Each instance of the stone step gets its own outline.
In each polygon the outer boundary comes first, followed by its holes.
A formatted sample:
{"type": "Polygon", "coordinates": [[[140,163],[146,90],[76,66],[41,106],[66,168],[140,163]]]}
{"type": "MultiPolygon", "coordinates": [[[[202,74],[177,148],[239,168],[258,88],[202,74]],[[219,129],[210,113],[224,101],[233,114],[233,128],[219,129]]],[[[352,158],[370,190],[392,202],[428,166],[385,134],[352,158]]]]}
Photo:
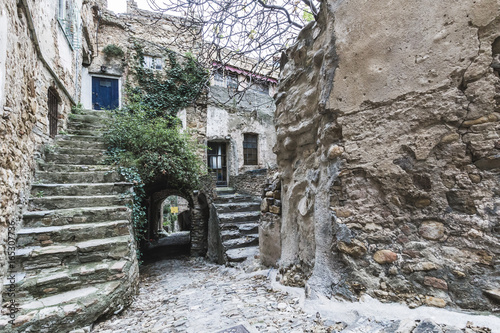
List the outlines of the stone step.
{"type": "Polygon", "coordinates": [[[62,148],[67,148],[67,149],[71,148],[78,149],[89,149],[102,150],[102,151],[106,150],[106,146],[104,142],[100,141],[91,141],[69,140],[57,140],[57,145],[62,148]]]}
{"type": "Polygon", "coordinates": [[[236,233],[238,235],[253,234],[257,234],[258,232],[259,224],[257,223],[239,224],[241,223],[230,223],[222,225],[221,226],[221,236],[228,235],[236,233]]]}
{"type": "Polygon", "coordinates": [[[114,171],[102,171],[68,172],[64,172],[44,171],[42,172],[36,172],[35,178],[38,183],[61,184],[77,184],[100,183],[107,183],[120,182],[124,180],[123,176],[121,176],[118,172],[114,171]]]}
{"type": "Polygon", "coordinates": [[[240,262],[244,261],[248,258],[256,258],[259,254],[259,250],[258,246],[251,246],[253,247],[239,248],[231,249],[226,251],[226,256],[228,261],[231,262],[240,262]]]}
{"type": "Polygon", "coordinates": [[[97,156],[101,156],[105,155],[106,149],[83,148],[71,147],[62,146],[58,146],[55,150],[54,154],[71,155],[76,155],[97,156]]]}
{"type": "Polygon", "coordinates": [[[72,120],[68,122],[68,129],[76,129],[95,130],[99,130],[104,129],[106,125],[105,124],[101,122],[97,123],[93,123],[84,121],[74,121],[72,120]]]}
{"type": "Polygon", "coordinates": [[[99,143],[103,142],[103,138],[101,136],[85,135],[80,135],[64,134],[60,134],[56,136],[56,139],[58,143],[64,141],[72,141],[91,142],[95,142],[99,143]]]}
{"type": "Polygon", "coordinates": [[[45,162],[53,162],[59,164],[73,164],[88,165],[103,164],[106,157],[104,154],[99,155],[95,156],[89,155],[62,154],[55,153],[51,152],[46,154],[45,162]]]}
{"type": "Polygon", "coordinates": [[[88,115],[97,117],[102,118],[108,118],[113,114],[109,112],[111,111],[101,110],[79,110],[78,112],[74,112],[73,115],[79,115],[77,116],[84,115],[88,115]]]}
{"type": "Polygon", "coordinates": [[[38,161],[38,168],[40,171],[61,172],[84,172],[93,171],[91,172],[100,171],[114,171],[115,167],[108,165],[81,165],[75,164],[77,165],[67,164],[57,164],[53,162],[47,163],[42,161],[38,161]]]}
{"type": "Polygon", "coordinates": [[[215,204],[233,203],[240,202],[256,201],[253,196],[247,195],[243,195],[237,194],[235,195],[226,195],[218,196],[215,200],[215,204]]]}
{"type": "Polygon", "coordinates": [[[226,250],[246,247],[255,246],[259,244],[259,238],[258,234],[249,234],[242,237],[229,239],[225,241],[223,241],[223,245],[226,250]]]}
{"type": "Polygon", "coordinates": [[[64,225],[62,226],[55,226],[28,228],[23,228],[18,231],[17,238],[17,246],[20,248],[31,246],[43,246],[56,245],[71,242],[79,242],[94,239],[99,239],[125,235],[129,234],[129,224],[128,220],[119,220],[117,221],[112,221],[92,223],[64,225]]]}
{"type": "Polygon", "coordinates": [[[105,183],[75,184],[33,184],[31,188],[31,193],[32,197],[59,196],[79,196],[86,195],[90,196],[99,195],[132,194],[133,184],[125,182],[119,182],[117,183],[105,183]]]}
{"type": "MultiPolygon", "coordinates": [[[[71,135],[84,136],[93,136],[98,138],[102,137],[102,130],[92,129],[82,129],[68,128],[66,132],[71,135]]],[[[102,139],[103,138],[99,139],[102,140],[102,139]]]]}
{"type": "Polygon", "coordinates": [[[37,211],[27,212],[23,214],[23,226],[27,228],[53,226],[59,226],[72,224],[93,223],[107,221],[127,220],[130,219],[131,212],[130,208],[121,206],[100,207],[90,207],[66,209],[41,211],[37,211]]]}
{"type": "Polygon", "coordinates": [[[94,322],[100,317],[104,316],[120,310],[130,302],[134,287],[128,277],[124,277],[120,280],[97,284],[38,299],[28,303],[21,305],[21,311],[17,315],[17,319],[14,327],[8,323],[9,319],[6,315],[0,317],[0,332],[46,333],[61,332],[69,332],[77,328],[91,325],[94,322]]]}
{"type": "Polygon", "coordinates": [[[105,112],[97,113],[93,112],[95,113],[74,113],[70,114],[69,118],[69,122],[71,123],[75,122],[76,123],[86,123],[100,125],[100,126],[105,125],[105,122],[109,120],[111,118],[110,114],[105,112]]]}
{"type": "Polygon", "coordinates": [[[219,219],[222,224],[231,223],[245,223],[256,222],[259,220],[260,216],[260,212],[258,211],[254,211],[250,212],[243,212],[225,213],[217,214],[219,215],[219,219]]]}
{"type": "Polygon", "coordinates": [[[227,203],[215,204],[218,213],[240,212],[244,212],[259,211],[260,209],[260,202],[251,202],[245,201],[247,202],[231,202],[227,203]]]}
{"type": "MultiPolygon", "coordinates": [[[[103,283],[120,279],[129,268],[132,263],[130,260],[113,260],[105,262],[90,263],[68,267],[57,267],[31,271],[16,275],[15,281],[16,299],[20,302],[26,302],[56,294],[62,293],[98,283],[103,283]]],[[[11,286],[11,281],[5,278],[4,286],[11,286]]],[[[4,299],[9,298],[5,287],[4,288],[4,299]]]]}
{"type": "Polygon", "coordinates": [[[234,188],[228,187],[217,187],[216,190],[217,195],[219,196],[230,195],[234,195],[236,192],[234,188]]]}
{"type": "Polygon", "coordinates": [[[131,204],[133,199],[129,196],[117,195],[100,195],[98,196],[55,196],[36,198],[30,198],[30,210],[51,210],[72,208],[87,207],[115,206],[131,204]]]}
{"type": "Polygon", "coordinates": [[[92,262],[99,262],[108,259],[120,259],[131,254],[129,249],[130,235],[109,238],[88,240],[87,241],[42,247],[29,247],[17,249],[15,257],[16,262],[25,272],[45,268],[75,265],[92,262]]]}

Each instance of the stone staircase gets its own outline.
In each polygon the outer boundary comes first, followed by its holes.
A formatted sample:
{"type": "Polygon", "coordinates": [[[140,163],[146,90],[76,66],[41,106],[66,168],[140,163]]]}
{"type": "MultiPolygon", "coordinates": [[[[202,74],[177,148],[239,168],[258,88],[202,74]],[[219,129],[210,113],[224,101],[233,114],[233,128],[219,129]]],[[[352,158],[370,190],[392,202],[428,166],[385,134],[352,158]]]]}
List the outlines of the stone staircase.
{"type": "Polygon", "coordinates": [[[4,282],[2,318],[0,316],[0,332],[68,332],[77,328],[89,325],[102,315],[119,311],[130,302],[137,286],[138,276],[138,265],[130,220],[132,211],[125,205],[131,203],[132,185],[122,181],[120,176],[110,167],[102,164],[105,147],[100,137],[105,111],[84,111],[79,114],[71,114],[67,134],[57,136],[54,145],[46,147],[45,161],[39,161],[34,183],[31,189],[31,195],[28,211],[24,213],[22,229],[18,230],[15,263],[17,272],[14,286],[8,281],[4,282]],[[9,324],[5,305],[13,298],[7,292],[15,286],[14,297],[20,308],[13,325],[9,324]]]}
{"type": "Polygon", "coordinates": [[[251,196],[238,194],[232,188],[217,188],[217,198],[214,202],[220,222],[220,229],[222,245],[228,262],[242,262],[248,258],[252,258],[258,255],[259,251],[259,235],[260,201],[251,196]]]}

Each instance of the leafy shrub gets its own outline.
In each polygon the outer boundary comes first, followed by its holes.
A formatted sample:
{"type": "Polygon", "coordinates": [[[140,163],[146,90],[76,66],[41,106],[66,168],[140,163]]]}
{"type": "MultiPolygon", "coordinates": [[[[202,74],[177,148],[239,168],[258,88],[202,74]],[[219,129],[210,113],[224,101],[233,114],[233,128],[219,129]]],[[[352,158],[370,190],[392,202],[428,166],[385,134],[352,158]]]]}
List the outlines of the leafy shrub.
{"type": "Polygon", "coordinates": [[[124,55],[124,51],[118,46],[114,44],[108,44],[108,45],[104,47],[102,51],[106,56],[110,58],[113,57],[123,57],[124,55]]]}
{"type": "Polygon", "coordinates": [[[136,168],[143,182],[147,185],[159,181],[168,182],[170,188],[175,188],[181,191],[191,191],[197,188],[201,174],[203,163],[201,159],[196,153],[198,146],[187,133],[181,131],[180,123],[178,119],[171,117],[159,117],[153,118],[139,105],[135,104],[123,110],[114,112],[108,129],[104,136],[108,146],[109,153],[116,164],[125,167],[132,167],[136,168]]]}

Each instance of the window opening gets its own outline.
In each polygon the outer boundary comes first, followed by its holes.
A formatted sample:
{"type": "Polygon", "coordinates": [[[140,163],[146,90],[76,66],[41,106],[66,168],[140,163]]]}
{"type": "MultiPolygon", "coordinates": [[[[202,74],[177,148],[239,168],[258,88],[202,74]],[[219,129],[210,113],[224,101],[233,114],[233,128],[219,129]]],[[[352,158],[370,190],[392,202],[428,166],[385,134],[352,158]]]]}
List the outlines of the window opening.
{"type": "Polygon", "coordinates": [[[54,138],[57,134],[58,116],[58,98],[56,94],[50,89],[48,91],[48,107],[49,133],[50,137],[54,138]]]}
{"type": "Polygon", "coordinates": [[[247,165],[256,165],[258,164],[257,153],[257,146],[258,138],[257,134],[244,134],[243,148],[244,160],[244,164],[247,165]]]}

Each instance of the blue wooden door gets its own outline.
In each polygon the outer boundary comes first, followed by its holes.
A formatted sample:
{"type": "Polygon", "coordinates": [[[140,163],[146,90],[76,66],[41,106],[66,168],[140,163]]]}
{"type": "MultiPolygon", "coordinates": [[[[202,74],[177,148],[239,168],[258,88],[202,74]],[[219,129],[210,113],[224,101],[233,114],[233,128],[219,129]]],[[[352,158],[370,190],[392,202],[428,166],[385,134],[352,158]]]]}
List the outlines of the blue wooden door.
{"type": "Polygon", "coordinates": [[[118,79],[114,79],[97,77],[92,77],[92,105],[94,110],[107,109],[115,109],[119,107],[119,102],[118,79]]]}

